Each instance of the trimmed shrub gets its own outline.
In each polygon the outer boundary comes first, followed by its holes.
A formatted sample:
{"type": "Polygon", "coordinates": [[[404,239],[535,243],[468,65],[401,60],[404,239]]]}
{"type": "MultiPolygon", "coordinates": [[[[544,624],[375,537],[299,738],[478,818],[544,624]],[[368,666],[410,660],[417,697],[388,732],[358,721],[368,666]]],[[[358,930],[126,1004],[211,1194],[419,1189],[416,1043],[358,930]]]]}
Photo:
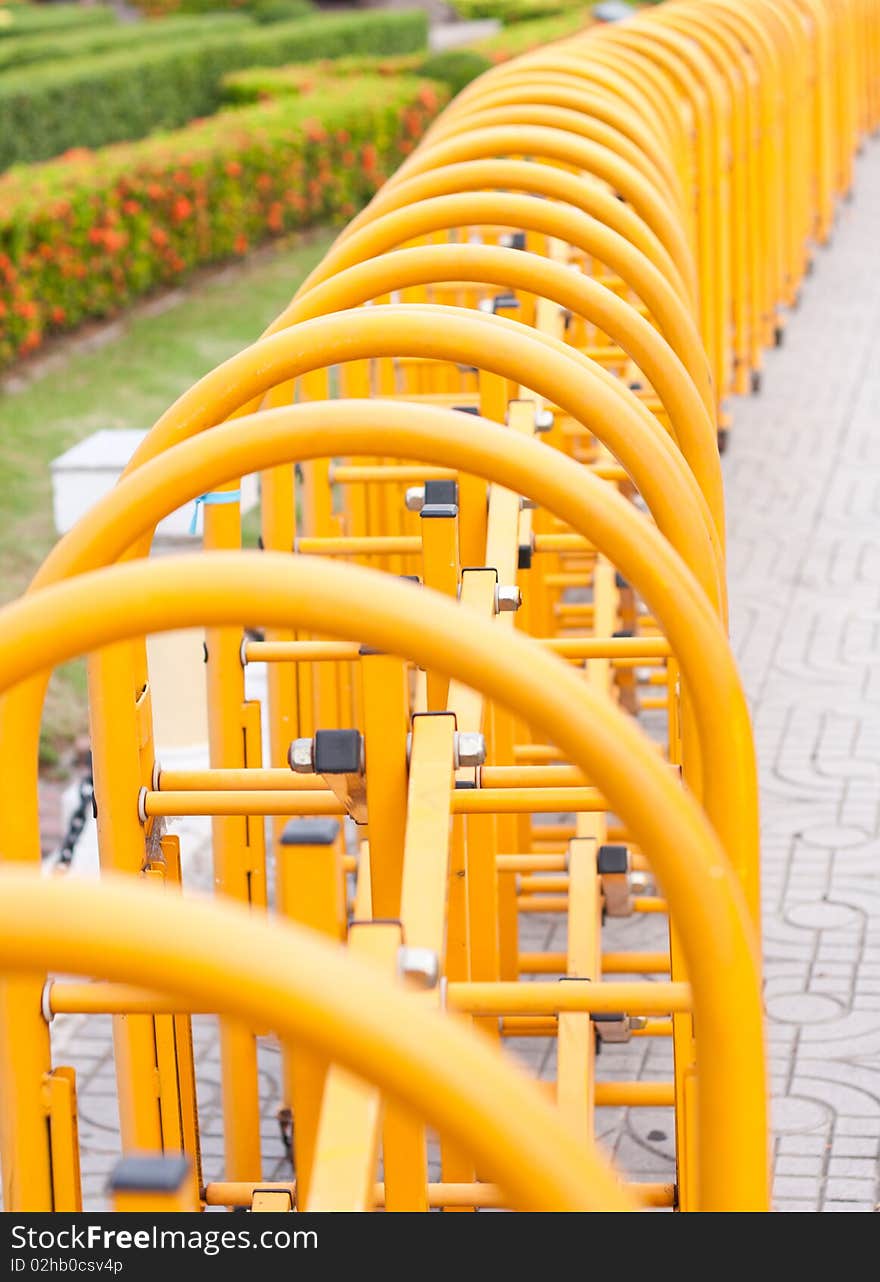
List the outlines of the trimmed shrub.
{"type": "Polygon", "coordinates": [[[587,7],[556,16],[516,24],[470,46],[472,50],[484,56],[494,65],[554,41],[563,39],[592,24],[591,10],[587,7]]]}
{"type": "Polygon", "coordinates": [[[147,47],[199,36],[222,34],[254,28],[251,19],[245,14],[226,13],[207,16],[186,16],[154,21],[143,21],[116,27],[101,26],[36,36],[32,35],[0,41],[0,71],[15,70],[38,63],[77,58],[147,47]]]}
{"type": "Polygon", "coordinates": [[[16,170],[0,179],[0,365],[35,350],[48,335],[68,330],[88,318],[110,316],[155,287],[177,281],[191,268],[242,254],[258,242],[314,223],[349,219],[408,153],[448,96],[443,87],[412,77],[385,78],[361,76],[267,103],[225,112],[171,134],[16,170]]]}
{"type": "Polygon", "coordinates": [[[311,92],[318,86],[330,87],[329,82],[363,75],[389,77],[402,75],[421,74],[426,60],[423,53],[383,57],[348,57],[276,68],[253,68],[231,73],[224,77],[222,84],[223,98],[227,103],[241,105],[254,103],[282,96],[293,96],[311,92]]]}
{"type": "Polygon", "coordinates": [[[571,9],[583,7],[583,0],[451,0],[452,6],[459,15],[465,20],[498,19],[504,26],[535,19],[557,15],[571,9]]]}
{"type": "Polygon", "coordinates": [[[223,97],[229,104],[249,104],[281,96],[296,95],[314,88],[315,84],[332,77],[344,78],[356,74],[391,76],[414,73],[446,85],[453,95],[496,63],[572,34],[590,23],[590,10],[582,9],[572,13],[515,25],[469,46],[428,55],[415,54],[384,58],[358,57],[272,68],[251,68],[230,73],[222,80],[223,97]]]}
{"type": "Polygon", "coordinates": [[[65,30],[115,24],[117,20],[116,12],[108,6],[98,5],[86,7],[74,4],[37,5],[18,3],[9,5],[0,5],[0,39],[26,34],[65,30]]]}
{"type": "Polygon", "coordinates": [[[249,7],[248,0],[132,0],[132,3],[148,17],[160,17],[175,14],[202,14],[219,11],[243,11],[249,7]]]}
{"type": "Polygon", "coordinates": [[[247,7],[249,13],[257,23],[266,24],[289,21],[308,16],[315,11],[311,0],[256,0],[247,7]]]}
{"type": "Polygon", "coordinates": [[[420,67],[420,73],[429,78],[446,84],[453,94],[457,94],[461,89],[488,69],[492,64],[484,55],[472,49],[460,48],[437,53],[427,58],[420,67]]]}
{"type": "Polygon", "coordinates": [[[100,147],[110,142],[140,138],[157,129],[170,129],[215,112],[221,101],[221,80],[225,72],[245,67],[359,54],[405,53],[424,48],[428,34],[425,12],[404,10],[355,13],[315,17],[248,30],[101,56],[45,63],[0,77],[0,167],[47,158],[73,147],[100,147]]]}

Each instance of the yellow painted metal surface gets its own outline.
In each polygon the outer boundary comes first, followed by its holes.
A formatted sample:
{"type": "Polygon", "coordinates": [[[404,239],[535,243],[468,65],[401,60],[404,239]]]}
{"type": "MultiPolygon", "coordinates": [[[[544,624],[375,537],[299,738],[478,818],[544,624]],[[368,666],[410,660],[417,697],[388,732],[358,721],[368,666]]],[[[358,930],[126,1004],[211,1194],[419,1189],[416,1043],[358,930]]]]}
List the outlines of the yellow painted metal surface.
{"type": "Polygon", "coordinates": [[[672,0],[497,66],[459,93],[257,342],[202,378],[158,419],[121,480],[50,553],[25,597],[0,612],[0,860],[0,1144],[4,1205],[9,1211],[81,1209],[75,1076],[51,1058],[54,1013],[112,1014],[122,1151],[163,1153],[166,1166],[122,1167],[112,1198],[117,1211],[236,1206],[254,1210],[619,1210],[642,1206],[734,1211],[768,1209],[766,1086],[760,995],[758,797],[749,714],[726,634],[725,506],[718,453],[728,427],[725,396],[748,391],[852,180],[852,153],[880,120],[880,10],[867,0],[672,0]],[[29,876],[40,859],[36,772],[40,714],[51,667],[87,653],[101,882],[29,876]],[[148,633],[205,626],[209,766],[166,770],[155,757],[148,633]],[[595,1111],[604,1107],[670,1108],[677,1147],[674,1184],[624,1185],[596,1152],[595,1111]],[[206,505],[204,551],[147,563],[151,534],[164,515],[260,472],[263,552],[243,553],[237,502],[206,505]],[[279,1038],[295,1159],[288,1181],[263,1179],[256,1048],[266,1036],[279,1038]],[[224,1159],[202,1164],[190,1015],[220,1015],[224,1159]],[[604,1081],[599,1045],[636,1036],[673,1040],[672,1081],[604,1081]],[[179,894],[187,853],[162,831],[165,816],[211,815],[215,902],[179,894]],[[669,918],[671,949],[627,953],[608,945],[606,923],[631,912],[669,918]],[[529,1083],[503,1046],[518,1035],[555,1041],[557,1081],[529,1083]],[[565,953],[521,947],[522,918],[542,912],[567,920],[565,953]],[[245,700],[245,668],[267,664],[268,702],[245,700]],[[428,1128],[439,1136],[443,1180],[428,1180],[428,1128]],[[648,713],[662,729],[651,741],[640,724],[648,713]]]}

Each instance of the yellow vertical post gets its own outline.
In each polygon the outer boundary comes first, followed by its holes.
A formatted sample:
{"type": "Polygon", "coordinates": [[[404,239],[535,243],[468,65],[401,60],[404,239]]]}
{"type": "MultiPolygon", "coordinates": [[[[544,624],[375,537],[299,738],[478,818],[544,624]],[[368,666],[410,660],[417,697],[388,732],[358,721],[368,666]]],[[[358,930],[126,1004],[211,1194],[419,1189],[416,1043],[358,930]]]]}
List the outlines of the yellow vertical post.
{"type": "Polygon", "coordinates": [[[61,1213],[77,1213],[82,1211],[79,1142],[78,1135],[75,1070],[70,1067],[58,1067],[44,1077],[44,1091],[52,1158],[52,1210],[61,1213]]]}
{"type": "Polygon", "coordinates": [[[159,1212],[191,1212],[200,1210],[198,1197],[194,1196],[190,1163],[185,1156],[140,1153],[129,1155],[116,1164],[108,1182],[112,1210],[119,1213],[153,1214],[159,1212]]]}
{"type": "MultiPolygon", "coordinates": [[[[436,958],[436,977],[422,969],[421,978],[426,988],[445,971],[447,899],[448,894],[455,718],[447,714],[414,717],[407,802],[407,818],[401,903],[401,919],[405,943],[408,956],[436,958]]],[[[427,1211],[427,1147],[424,1125],[407,1110],[393,1103],[386,1110],[384,1132],[385,1208],[390,1211],[427,1211]]],[[[437,991],[425,992],[426,999],[437,1003],[437,991]]]]}
{"type": "MultiPolygon", "coordinates": [[[[334,818],[314,818],[291,819],[286,825],[277,848],[277,910],[280,915],[340,941],[345,936],[345,893],[339,823],[334,818]]],[[[292,1111],[295,1159],[299,1196],[304,1201],[308,1196],[320,1108],[327,1068],[326,1062],[297,1048],[284,1047],[282,1054],[284,1093],[292,1111]]]]}

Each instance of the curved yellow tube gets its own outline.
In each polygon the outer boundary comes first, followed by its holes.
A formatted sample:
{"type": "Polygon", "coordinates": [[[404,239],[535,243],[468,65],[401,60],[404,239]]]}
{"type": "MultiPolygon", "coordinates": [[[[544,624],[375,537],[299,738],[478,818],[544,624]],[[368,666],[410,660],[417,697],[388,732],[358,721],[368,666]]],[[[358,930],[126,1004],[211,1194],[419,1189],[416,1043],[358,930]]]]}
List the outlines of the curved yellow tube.
{"type": "Polygon", "coordinates": [[[410,355],[473,364],[526,385],[574,417],[604,442],[630,475],[664,533],[691,567],[713,604],[722,601],[719,577],[722,555],[717,539],[717,527],[690,470],[674,443],[631,392],[625,398],[611,376],[567,346],[507,319],[453,308],[410,304],[384,306],[318,317],[265,339],[213,370],[182,396],[159,420],[128,464],[127,473],[174,442],[219,423],[269,389],[318,367],[371,357],[410,355]]]}
{"type": "MultiPolygon", "coordinates": [[[[668,154],[658,142],[662,135],[652,132],[647,122],[631,109],[605,94],[578,87],[544,83],[502,84],[488,84],[483,93],[470,99],[470,103],[479,102],[481,106],[495,106],[525,103],[536,103],[569,108],[598,121],[602,121],[624,135],[646,155],[650,155],[653,162],[661,171],[670,194],[681,204],[683,199],[677,172],[668,154]]],[[[451,113],[467,112],[468,104],[460,105],[460,100],[456,97],[440,118],[444,119],[451,113]]],[[[425,136],[433,136],[433,125],[425,136]]]]}
{"type": "Polygon", "coordinates": [[[679,930],[693,993],[697,1029],[699,1204],[704,1211],[767,1209],[766,1092],[757,945],[741,888],[721,848],[695,802],[675,784],[647,740],[616,707],[535,642],[509,631],[501,648],[496,625],[475,613],[462,628],[462,607],[437,594],[419,589],[382,574],[334,563],[270,553],[214,554],[136,563],[88,574],[28,596],[0,612],[0,690],[90,649],[154,631],[205,624],[220,626],[256,619],[280,628],[298,627],[333,637],[350,637],[353,626],[361,642],[390,653],[399,653],[481,691],[546,734],[597,784],[615,812],[625,816],[635,842],[650,854],[679,930]]]}
{"type": "Polygon", "coordinates": [[[694,281],[694,268],[687,239],[671,208],[641,174],[604,147],[558,129],[538,125],[508,126],[478,128],[414,152],[398,172],[398,180],[458,161],[493,157],[506,154],[517,156],[541,156],[600,177],[623,195],[662,241],[689,286],[694,281]]]}
{"type": "MultiPolygon", "coordinates": [[[[591,541],[620,569],[648,603],[676,654],[694,707],[702,767],[702,801],[740,877],[756,921],[758,912],[758,826],[754,752],[747,706],[726,637],[704,594],[660,533],[613,490],[563,455],[525,437],[513,452],[505,428],[434,406],[420,406],[416,416],[405,402],[376,400],[300,404],[229,422],[158,455],[127,476],[84,517],[50,554],[32,586],[32,591],[110,562],[151,532],[162,517],[198,494],[243,474],[248,469],[264,471],[283,463],[333,455],[350,456],[378,451],[477,474],[534,499],[591,541]]],[[[3,777],[12,777],[20,767],[3,759],[3,777]]],[[[23,723],[12,738],[20,744],[25,731],[23,723]]],[[[9,711],[0,699],[0,726],[9,711]]]]}
{"type": "Polygon", "coordinates": [[[712,511],[723,508],[723,491],[714,425],[683,365],[654,328],[620,298],[599,283],[540,256],[499,247],[451,243],[443,246],[431,245],[385,253],[338,272],[294,300],[283,315],[286,328],[317,316],[354,307],[380,296],[410,286],[460,280],[488,283],[542,295],[597,325],[628,354],[650,381],[669,415],[672,431],[712,511]]]}
{"type": "MultiPolygon", "coordinates": [[[[630,249],[649,260],[675,292],[685,308],[689,307],[689,294],[679,271],[659,239],[636,213],[599,184],[586,184],[576,175],[555,167],[525,160],[494,160],[484,159],[447,165],[397,184],[383,186],[370,204],[344,228],[334,244],[340,244],[379,216],[437,196],[459,194],[466,191],[501,191],[543,196],[568,204],[588,215],[614,234],[630,249]]],[[[309,276],[298,292],[308,286],[309,276]]],[[[617,270],[613,262],[608,262],[611,270],[617,270]]]]}
{"type": "Polygon", "coordinates": [[[387,1090],[470,1154],[507,1191],[515,1208],[533,1212],[630,1211],[638,1207],[597,1150],[577,1144],[563,1125],[561,1117],[522,1071],[459,1021],[439,1013],[391,982],[380,968],[358,963],[342,948],[305,927],[256,916],[229,900],[174,896],[126,877],[105,876],[98,882],[47,880],[20,870],[0,869],[0,972],[52,969],[156,987],[158,975],[164,994],[204,1003],[210,1010],[240,1018],[247,1026],[270,1027],[283,1039],[303,1045],[387,1090]]]}
{"type": "MultiPolygon", "coordinates": [[[[686,366],[708,408],[715,403],[706,357],[690,315],[660,274],[620,236],[578,210],[529,196],[477,191],[472,194],[436,196],[389,212],[335,243],[321,264],[309,276],[297,292],[297,297],[344,268],[436,231],[471,225],[509,225],[558,237],[609,264],[642,296],[671,345],[686,366]]],[[[284,325],[284,312],[273,328],[284,325]]]]}

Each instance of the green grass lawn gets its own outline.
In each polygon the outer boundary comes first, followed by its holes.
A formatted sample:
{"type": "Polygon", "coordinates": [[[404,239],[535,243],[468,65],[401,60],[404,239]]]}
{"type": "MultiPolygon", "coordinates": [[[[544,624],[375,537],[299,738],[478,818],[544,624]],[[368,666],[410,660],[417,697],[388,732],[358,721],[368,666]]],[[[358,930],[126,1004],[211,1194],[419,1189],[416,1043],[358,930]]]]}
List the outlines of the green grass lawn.
{"type": "MultiPolygon", "coordinates": [[[[323,256],[335,233],[326,231],[208,276],[164,300],[162,308],[147,308],[120,322],[118,333],[99,345],[75,342],[62,348],[29,379],[13,379],[0,396],[0,604],[20,594],[57,538],[52,519],[50,461],[100,428],[148,428],[179,394],[212,368],[254,340],[290,298],[303,278],[323,256]]],[[[44,756],[48,764],[57,760],[72,737],[85,728],[85,684],[82,666],[75,663],[58,675],[51,688],[44,725],[44,756]]]]}

